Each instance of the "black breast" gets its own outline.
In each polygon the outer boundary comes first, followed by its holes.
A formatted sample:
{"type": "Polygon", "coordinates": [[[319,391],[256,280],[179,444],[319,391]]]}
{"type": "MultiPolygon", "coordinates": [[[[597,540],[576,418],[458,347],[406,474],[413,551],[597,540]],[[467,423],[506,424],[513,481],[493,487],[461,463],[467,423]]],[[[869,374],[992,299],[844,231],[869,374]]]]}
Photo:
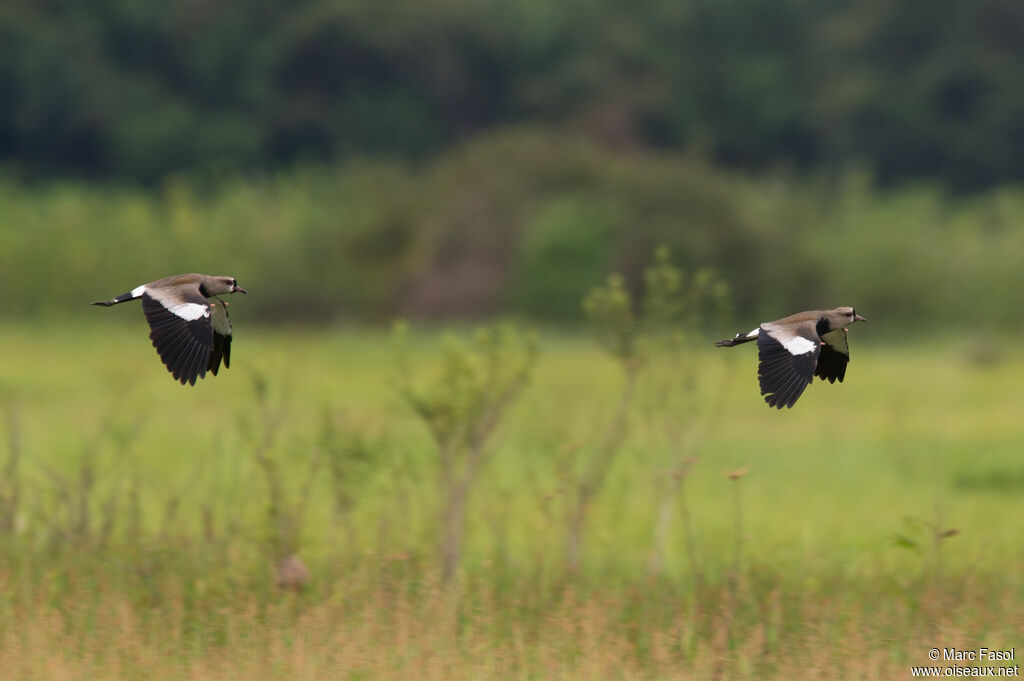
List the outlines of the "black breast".
{"type": "Polygon", "coordinates": [[[816,324],[816,332],[820,339],[821,338],[832,330],[828,321],[825,317],[820,317],[816,324]]]}

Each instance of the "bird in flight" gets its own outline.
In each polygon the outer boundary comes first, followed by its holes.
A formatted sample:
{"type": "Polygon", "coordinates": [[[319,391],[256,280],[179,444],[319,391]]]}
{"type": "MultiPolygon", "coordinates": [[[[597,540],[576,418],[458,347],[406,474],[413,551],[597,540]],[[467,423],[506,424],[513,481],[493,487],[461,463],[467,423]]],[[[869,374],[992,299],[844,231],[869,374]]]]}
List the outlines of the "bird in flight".
{"type": "Polygon", "coordinates": [[[830,310],[801,312],[772,322],[766,322],[746,334],[737,334],[734,338],[718,341],[715,345],[719,347],[729,347],[757,340],[759,356],[758,376],[762,395],[770,407],[791,408],[815,376],[833,383],[844,379],[849,358],[846,327],[855,322],[867,320],[856,313],[853,307],[840,307],[830,310]]]}
{"type": "Polygon", "coordinates": [[[192,273],[169,277],[143,284],[110,300],[93,302],[93,305],[110,306],[140,298],[151,331],[149,336],[162,361],[176,380],[193,385],[209,371],[216,376],[222,360],[225,368],[229,367],[232,330],[227,311],[227,304],[218,295],[238,292],[247,293],[233,277],[204,275],[192,273]]]}

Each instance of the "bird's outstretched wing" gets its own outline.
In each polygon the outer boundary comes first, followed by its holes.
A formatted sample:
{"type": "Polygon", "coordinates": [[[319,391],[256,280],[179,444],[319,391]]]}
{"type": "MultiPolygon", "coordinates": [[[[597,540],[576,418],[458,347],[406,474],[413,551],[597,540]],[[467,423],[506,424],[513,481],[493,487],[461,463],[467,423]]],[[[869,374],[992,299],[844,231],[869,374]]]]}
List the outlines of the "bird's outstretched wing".
{"type": "Polygon", "coordinates": [[[846,331],[841,328],[822,335],[823,344],[816,366],[815,375],[832,383],[836,381],[842,382],[845,376],[847,366],[850,359],[846,331]]]}
{"type": "Polygon", "coordinates": [[[207,368],[216,377],[222,358],[225,368],[230,368],[230,352],[232,337],[232,329],[227,309],[227,303],[217,298],[209,300],[211,308],[211,323],[213,331],[213,344],[207,368]]]}
{"type": "Polygon", "coordinates": [[[766,324],[762,326],[757,338],[759,357],[758,374],[762,395],[769,406],[779,408],[793,406],[806,387],[812,382],[821,347],[820,342],[784,329],[774,328],[766,324]]]}
{"type": "Polygon", "coordinates": [[[161,359],[176,380],[194,385],[198,378],[203,378],[211,363],[211,354],[214,349],[214,328],[212,323],[210,306],[200,292],[198,281],[173,287],[147,289],[142,298],[143,309],[151,329],[150,338],[161,359]]]}

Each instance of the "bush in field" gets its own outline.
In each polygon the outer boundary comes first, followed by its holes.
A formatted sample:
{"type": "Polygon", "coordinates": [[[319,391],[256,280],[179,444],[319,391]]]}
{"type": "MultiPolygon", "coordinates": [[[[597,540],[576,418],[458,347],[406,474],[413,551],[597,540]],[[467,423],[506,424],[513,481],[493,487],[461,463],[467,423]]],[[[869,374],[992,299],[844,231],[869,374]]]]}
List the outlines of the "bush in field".
{"type": "Polygon", "coordinates": [[[360,493],[375,470],[375,466],[379,466],[385,438],[377,429],[360,422],[356,418],[345,415],[340,424],[336,423],[329,413],[325,412],[322,418],[320,446],[326,459],[326,464],[332,499],[332,533],[337,535],[339,530],[343,532],[345,554],[352,555],[356,534],[351,513],[358,502],[360,493]]]}
{"type": "Polygon", "coordinates": [[[678,506],[682,516],[684,539],[695,591],[703,570],[698,560],[694,529],[686,494],[686,482],[703,449],[704,443],[715,427],[723,406],[723,386],[702,384],[699,364],[692,360],[693,345],[705,342],[701,329],[721,326],[732,316],[728,286],[715,271],[703,267],[689,276],[672,263],[669,248],[662,246],[655,250],[654,261],[644,272],[644,309],[645,329],[642,337],[645,368],[638,394],[638,417],[650,432],[659,434],[661,445],[655,453],[655,465],[658,508],[654,527],[650,566],[652,573],[661,573],[671,541],[672,511],[678,506]]]}
{"type": "Polygon", "coordinates": [[[303,533],[313,485],[323,464],[323,452],[317,449],[309,449],[305,457],[306,471],[298,491],[290,490],[288,469],[296,466],[286,459],[284,449],[278,441],[286,418],[284,403],[273,405],[268,395],[268,386],[263,376],[257,373],[254,378],[254,402],[255,420],[250,420],[248,415],[239,415],[239,429],[266,484],[265,522],[261,544],[275,567],[278,585],[284,588],[303,588],[310,575],[297,555],[302,544],[303,533]]]}
{"type": "Polygon", "coordinates": [[[525,387],[537,359],[537,340],[532,334],[520,332],[507,325],[479,329],[469,345],[450,335],[442,342],[440,375],[425,388],[415,387],[408,357],[403,348],[404,326],[399,324],[395,332],[397,344],[398,387],[402,396],[428,429],[434,441],[437,457],[436,484],[441,505],[439,516],[440,536],[438,546],[444,583],[450,583],[459,565],[467,502],[480,473],[490,458],[489,441],[509,407],[525,387]]]}
{"type": "MultiPolygon", "coordinates": [[[[684,402],[693,400],[696,366],[687,359],[686,344],[697,341],[693,331],[710,318],[720,319],[727,314],[727,287],[711,270],[701,270],[688,277],[671,262],[670,248],[661,245],[654,251],[654,261],[644,271],[644,292],[634,300],[620,275],[612,274],[605,285],[594,288],[583,301],[583,307],[597,340],[623,369],[624,381],[614,412],[603,433],[592,447],[579,448],[575,485],[568,511],[567,565],[570,570],[578,570],[582,556],[582,545],[588,508],[602,487],[627,434],[628,423],[641,379],[647,383],[646,418],[658,420],[668,433],[670,457],[661,463],[672,468],[679,481],[692,464],[682,448],[683,432],[694,432],[700,423],[698,410],[680,404],[680,392],[684,402]]],[[[677,482],[662,490],[661,517],[666,517],[672,502],[681,490],[681,481],[677,482]]],[[[663,551],[668,520],[661,520],[656,533],[656,552],[663,551]]]]}

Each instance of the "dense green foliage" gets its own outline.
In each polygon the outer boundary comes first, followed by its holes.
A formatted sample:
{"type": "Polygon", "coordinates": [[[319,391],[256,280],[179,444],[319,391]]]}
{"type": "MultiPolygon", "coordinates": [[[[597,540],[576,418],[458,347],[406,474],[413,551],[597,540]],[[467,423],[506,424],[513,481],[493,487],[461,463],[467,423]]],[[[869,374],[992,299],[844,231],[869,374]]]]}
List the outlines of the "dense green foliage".
{"type": "MultiPolygon", "coordinates": [[[[812,184],[776,175],[759,180],[736,178],[684,157],[646,154],[613,154],[583,139],[513,130],[475,139],[422,166],[377,162],[282,174],[261,180],[236,180],[212,191],[195,183],[166,183],[160,191],[56,183],[27,187],[14,181],[0,182],[0,301],[8,315],[129,314],[125,309],[98,311],[86,303],[111,297],[157,277],[188,271],[233,274],[253,293],[234,311],[251,319],[317,321],[510,313],[557,321],[581,321],[583,296],[615,270],[624,273],[626,286],[637,293],[645,286],[640,272],[658,243],[671,245],[673,261],[690,274],[710,267],[729,282],[739,324],[777,317],[792,310],[850,304],[891,330],[913,326],[1020,325],[1017,307],[1006,303],[1007,292],[1023,290],[1024,195],[1010,188],[955,200],[930,187],[882,192],[851,176],[837,183],[812,184]]],[[[709,333],[730,335],[737,329],[713,328],[709,333]]]]}
{"type": "Polygon", "coordinates": [[[833,169],[861,163],[881,180],[930,177],[967,189],[1024,178],[1020,149],[1024,127],[1024,12],[1015,0],[934,3],[923,0],[840,2],[833,0],[584,0],[450,0],[420,1],[244,0],[160,2],[113,0],[86,3],[9,0],[0,10],[0,158],[29,174],[71,173],[152,181],[176,172],[269,169],[298,160],[344,159],[353,155],[427,157],[450,143],[510,122],[582,132],[616,148],[642,147],[695,150],[717,162],[747,167],[782,164],[833,169]]]}

